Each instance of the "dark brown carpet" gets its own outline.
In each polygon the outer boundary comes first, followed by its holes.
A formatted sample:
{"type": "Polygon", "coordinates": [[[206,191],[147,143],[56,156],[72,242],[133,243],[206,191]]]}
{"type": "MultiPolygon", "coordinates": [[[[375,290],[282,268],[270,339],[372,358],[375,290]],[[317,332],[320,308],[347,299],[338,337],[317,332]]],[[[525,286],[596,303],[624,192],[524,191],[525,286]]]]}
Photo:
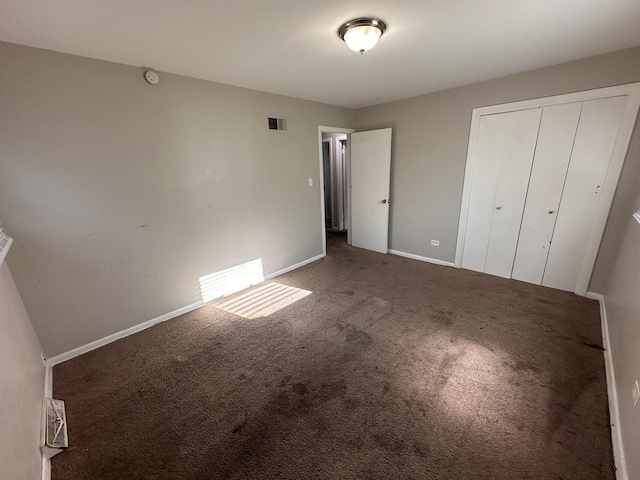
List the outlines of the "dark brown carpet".
{"type": "Polygon", "coordinates": [[[355,249],[331,237],[327,258],[269,282],[310,290],[312,294],[267,317],[246,319],[210,305],[54,367],[54,396],[66,401],[71,447],[52,461],[53,480],[122,479],[568,479],[614,479],[603,356],[597,302],[571,294],[476,273],[355,249]]]}

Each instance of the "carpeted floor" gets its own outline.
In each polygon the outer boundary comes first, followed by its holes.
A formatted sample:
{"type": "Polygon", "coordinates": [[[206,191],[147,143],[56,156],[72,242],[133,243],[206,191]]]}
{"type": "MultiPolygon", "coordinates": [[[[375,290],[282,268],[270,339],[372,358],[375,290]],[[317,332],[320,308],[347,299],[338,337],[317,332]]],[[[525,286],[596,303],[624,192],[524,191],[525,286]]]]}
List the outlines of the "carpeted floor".
{"type": "Polygon", "coordinates": [[[324,259],[219,303],[226,311],[212,304],[54,367],[54,397],[66,400],[71,447],[52,461],[53,480],[158,479],[614,479],[598,302],[567,293],[491,276],[355,249],[332,236],[324,259]],[[267,316],[262,316],[288,303],[287,299],[298,300],[267,316]],[[264,304],[272,296],[275,306],[264,304]]]}

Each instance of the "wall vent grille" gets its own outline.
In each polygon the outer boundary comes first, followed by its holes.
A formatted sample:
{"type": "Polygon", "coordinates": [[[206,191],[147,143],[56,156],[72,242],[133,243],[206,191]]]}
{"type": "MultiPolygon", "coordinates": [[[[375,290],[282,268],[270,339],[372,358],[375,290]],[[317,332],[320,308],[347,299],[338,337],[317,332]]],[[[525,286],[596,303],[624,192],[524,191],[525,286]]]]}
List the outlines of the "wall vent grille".
{"type": "Polygon", "coordinates": [[[0,265],[2,264],[8,252],[13,240],[8,234],[7,235],[1,227],[0,229],[0,265]]]}
{"type": "Polygon", "coordinates": [[[279,118],[273,117],[268,117],[268,129],[271,130],[286,130],[286,119],[279,118]]]}

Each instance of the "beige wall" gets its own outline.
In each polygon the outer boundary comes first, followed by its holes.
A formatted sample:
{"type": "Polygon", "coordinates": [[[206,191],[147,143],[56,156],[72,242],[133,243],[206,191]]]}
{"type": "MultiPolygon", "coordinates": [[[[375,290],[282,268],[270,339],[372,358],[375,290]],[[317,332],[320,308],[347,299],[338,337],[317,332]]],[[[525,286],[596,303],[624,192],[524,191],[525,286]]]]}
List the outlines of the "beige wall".
{"type": "Polygon", "coordinates": [[[24,480],[40,478],[42,462],[39,448],[42,405],[44,394],[44,378],[45,370],[40,356],[42,349],[14,282],[6,260],[0,267],[0,347],[0,395],[2,435],[3,441],[0,450],[0,477],[8,479],[24,480]]]}
{"type": "Polygon", "coordinates": [[[322,253],[318,147],[318,125],[352,127],[354,114],[352,110],[177,76],[162,74],[159,86],[145,83],[142,69],[0,42],[0,219],[16,240],[10,261],[16,283],[48,356],[56,355],[198,301],[198,277],[262,257],[267,275],[322,253]],[[267,115],[287,118],[287,131],[267,131],[267,115]],[[308,187],[308,177],[314,178],[314,187],[308,187]]]}
{"type": "Polygon", "coordinates": [[[408,99],[356,110],[356,127],[358,131],[388,127],[393,127],[390,238],[390,248],[404,252],[450,262],[454,261],[460,207],[472,108],[524,100],[620,84],[640,81],[640,47],[578,61],[408,99]],[[440,240],[440,247],[430,246],[431,239],[440,240]]]}

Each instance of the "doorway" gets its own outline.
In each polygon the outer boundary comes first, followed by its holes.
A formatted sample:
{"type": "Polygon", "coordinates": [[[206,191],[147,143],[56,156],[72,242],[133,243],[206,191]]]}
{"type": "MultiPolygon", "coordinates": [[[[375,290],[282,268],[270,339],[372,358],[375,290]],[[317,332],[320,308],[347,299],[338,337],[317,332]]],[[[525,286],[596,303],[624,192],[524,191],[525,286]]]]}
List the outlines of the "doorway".
{"type": "Polygon", "coordinates": [[[336,133],[323,133],[322,148],[323,146],[323,171],[324,191],[325,213],[325,226],[326,230],[336,232],[342,232],[347,230],[346,221],[347,216],[346,205],[346,155],[347,135],[336,133]]]}
{"type": "Polygon", "coordinates": [[[328,245],[335,245],[341,243],[347,243],[347,217],[348,213],[346,208],[347,186],[346,157],[347,135],[342,133],[322,133],[323,157],[323,171],[326,241],[328,245]]]}
{"type": "Polygon", "coordinates": [[[320,126],[319,132],[322,210],[323,252],[326,256],[326,249],[327,241],[334,243],[341,243],[350,242],[349,233],[349,226],[350,222],[349,213],[349,154],[348,134],[355,130],[333,127],[324,127],[320,126]]]}
{"type": "Polygon", "coordinates": [[[384,254],[388,253],[389,225],[391,147],[392,129],[386,128],[355,133],[350,129],[341,129],[319,126],[319,152],[322,238],[323,246],[323,255],[326,255],[327,232],[346,232],[346,240],[349,245],[370,250],[384,254]],[[333,151],[335,163],[331,163],[333,151]]]}

